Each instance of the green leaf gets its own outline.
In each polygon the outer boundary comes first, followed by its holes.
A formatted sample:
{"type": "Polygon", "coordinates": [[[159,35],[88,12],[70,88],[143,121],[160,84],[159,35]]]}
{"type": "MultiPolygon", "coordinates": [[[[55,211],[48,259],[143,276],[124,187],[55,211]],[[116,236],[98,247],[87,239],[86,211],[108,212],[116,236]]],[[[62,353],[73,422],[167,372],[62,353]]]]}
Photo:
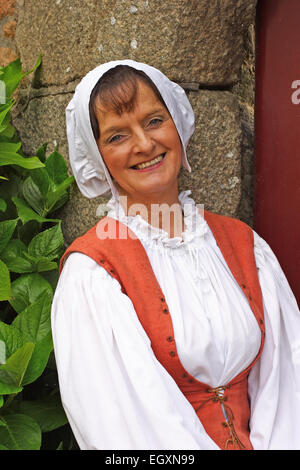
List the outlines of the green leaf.
{"type": "Polygon", "coordinates": [[[50,271],[57,268],[57,263],[53,261],[51,261],[46,257],[37,257],[29,255],[28,253],[23,253],[27,260],[28,259],[31,264],[31,270],[26,272],[43,272],[50,271]]]}
{"type": "Polygon", "coordinates": [[[36,259],[35,264],[35,270],[38,272],[45,272],[57,269],[58,265],[57,263],[48,259],[43,257],[40,257],[36,259]]]}
{"type": "Polygon", "coordinates": [[[25,73],[22,73],[22,69],[21,62],[19,58],[9,64],[6,67],[0,68],[3,73],[1,76],[1,80],[4,81],[6,88],[6,96],[9,98],[18,86],[22,78],[36,70],[36,68],[40,65],[41,61],[41,55],[40,55],[34,67],[29,71],[25,73]]]}
{"type": "Polygon", "coordinates": [[[5,169],[8,170],[4,173],[10,181],[0,184],[0,197],[4,198],[8,202],[8,207],[12,207],[8,212],[9,214],[7,218],[15,218],[15,212],[11,204],[10,205],[11,198],[15,196],[19,197],[24,177],[22,177],[18,172],[19,168],[17,169],[13,167],[9,167],[5,169]]]}
{"type": "Polygon", "coordinates": [[[19,58],[14,61],[10,63],[5,67],[1,69],[3,73],[1,76],[1,80],[4,81],[6,88],[6,97],[10,97],[15,90],[19,84],[22,78],[22,71],[21,62],[19,58]]]}
{"type": "Polygon", "coordinates": [[[48,210],[49,212],[53,207],[59,200],[64,194],[68,187],[75,181],[74,176],[70,176],[57,186],[57,189],[48,193],[46,197],[46,202],[48,210]]]}
{"type": "Polygon", "coordinates": [[[24,256],[27,254],[27,247],[22,241],[17,239],[14,239],[9,241],[4,252],[1,255],[2,259],[8,268],[11,272],[20,273],[30,273],[36,271],[31,261],[24,256]]]}
{"type": "Polygon", "coordinates": [[[4,262],[0,260],[0,301],[11,300],[12,293],[11,288],[10,276],[9,271],[7,267],[4,262]]]}
{"type": "Polygon", "coordinates": [[[23,77],[28,76],[26,75],[30,74],[36,70],[40,65],[42,61],[42,55],[40,54],[33,68],[27,72],[24,73],[23,77]]]}
{"type": "Polygon", "coordinates": [[[12,152],[4,152],[0,154],[0,166],[9,165],[17,165],[27,169],[32,169],[42,167],[45,165],[36,157],[23,157],[20,155],[16,153],[12,152]]]}
{"type": "Polygon", "coordinates": [[[16,385],[18,378],[13,372],[1,370],[1,365],[0,367],[0,393],[4,395],[15,394],[16,394],[20,393],[23,389],[23,387],[21,386],[16,385]]]}
{"type": "Polygon", "coordinates": [[[13,127],[10,123],[11,119],[11,115],[10,112],[7,112],[4,116],[0,125],[0,129],[1,139],[7,137],[11,137],[14,135],[15,131],[13,127]]]}
{"type": "MultiPolygon", "coordinates": [[[[0,408],[3,406],[4,402],[3,396],[0,396],[0,408]]],[[[0,448],[1,450],[1,446],[0,448]]]]}
{"type": "Polygon", "coordinates": [[[43,216],[45,208],[45,200],[43,195],[37,184],[33,181],[33,180],[30,175],[28,178],[26,178],[23,184],[23,195],[27,203],[41,216],[43,216]]]}
{"type": "Polygon", "coordinates": [[[5,363],[6,359],[6,345],[4,341],[2,340],[0,340],[0,365],[5,363]]]}
{"type": "Polygon", "coordinates": [[[0,142],[0,160],[1,158],[1,154],[4,153],[17,153],[19,149],[20,151],[21,146],[21,142],[16,143],[6,142],[0,142]]]}
{"type": "Polygon", "coordinates": [[[54,187],[53,183],[52,183],[47,171],[46,168],[37,168],[39,169],[35,169],[30,172],[30,176],[38,188],[41,194],[44,196],[51,190],[55,188],[54,187]]]}
{"type": "Polygon", "coordinates": [[[11,115],[7,114],[5,119],[0,127],[0,132],[2,137],[3,136],[11,139],[14,135],[15,134],[15,130],[13,126],[10,123],[10,116],[11,115]]]}
{"type": "Polygon", "coordinates": [[[69,199],[69,194],[68,192],[64,192],[61,197],[58,199],[56,203],[51,206],[47,213],[50,213],[55,211],[61,207],[66,204],[66,203],[69,199]]]}
{"type": "Polygon", "coordinates": [[[35,348],[29,363],[22,383],[24,386],[35,381],[43,372],[47,365],[48,360],[51,353],[53,349],[53,345],[51,332],[49,332],[47,336],[40,341],[35,344],[35,348]]]}
{"type": "MultiPolygon", "coordinates": [[[[6,201],[4,199],[0,198],[0,210],[1,212],[5,212],[7,207],[6,201]]],[[[1,178],[0,176],[1,180],[2,178],[7,180],[8,179],[3,177],[1,178]]]]}
{"type": "Polygon", "coordinates": [[[53,295],[53,291],[51,286],[38,272],[33,274],[25,274],[21,276],[12,282],[12,294],[13,298],[9,301],[11,305],[17,313],[20,313],[27,308],[27,307],[35,302],[43,291],[46,291],[49,295],[53,295]]]}
{"type": "Polygon", "coordinates": [[[9,100],[7,103],[1,106],[0,107],[0,125],[2,129],[2,131],[6,128],[8,123],[10,120],[10,116],[8,116],[8,114],[13,105],[13,100],[9,100]]]}
{"type": "Polygon", "coordinates": [[[68,178],[67,166],[65,161],[63,157],[59,152],[55,151],[53,151],[46,160],[45,163],[45,167],[51,179],[55,184],[57,186],[63,182],[64,180],[68,178]]]}
{"type": "Polygon", "coordinates": [[[62,406],[61,401],[58,395],[54,395],[41,400],[35,401],[24,401],[20,403],[19,410],[20,412],[32,417],[39,425],[43,433],[44,432],[49,432],[62,426],[68,423],[68,421],[62,406]]]}
{"type": "Polygon", "coordinates": [[[37,257],[41,256],[46,257],[50,260],[58,257],[61,253],[61,249],[64,244],[63,236],[60,224],[58,224],[40,233],[33,238],[28,247],[28,253],[33,256],[37,257]]]}
{"type": "Polygon", "coordinates": [[[27,221],[35,220],[41,223],[46,222],[62,222],[58,219],[50,219],[42,217],[29,207],[26,203],[26,202],[21,199],[17,197],[12,197],[12,200],[16,206],[18,215],[24,225],[27,221]]]}
{"type": "Polygon", "coordinates": [[[18,219],[13,219],[15,220],[8,220],[1,222],[0,223],[0,253],[2,252],[8,243],[12,236],[18,221],[18,219]]]}
{"type": "Polygon", "coordinates": [[[10,357],[13,353],[24,345],[24,339],[22,335],[18,329],[17,329],[12,325],[8,325],[5,323],[0,321],[0,340],[4,342],[6,351],[6,357],[10,357]]]}
{"type": "Polygon", "coordinates": [[[48,144],[49,143],[45,143],[37,150],[36,155],[44,164],[46,160],[46,152],[48,144]]]}
{"type": "Polygon", "coordinates": [[[1,416],[0,419],[4,425],[0,427],[0,440],[3,446],[11,450],[39,450],[41,446],[41,431],[39,425],[29,416],[21,414],[8,414],[10,415],[1,416]]]}
{"type": "Polygon", "coordinates": [[[35,343],[40,341],[50,333],[51,329],[50,314],[51,310],[52,294],[45,290],[39,296],[35,302],[30,305],[14,319],[12,325],[19,330],[22,335],[29,341],[35,343]]]}
{"type": "Polygon", "coordinates": [[[50,354],[53,349],[53,345],[51,331],[51,309],[52,295],[53,294],[46,290],[37,298],[38,299],[17,316],[13,322],[12,326],[19,331],[20,335],[28,341],[32,342],[36,345],[29,363],[23,380],[22,385],[26,385],[36,380],[43,372],[47,364],[50,354]]]}
{"type": "Polygon", "coordinates": [[[20,348],[15,351],[6,361],[6,363],[0,366],[0,395],[20,392],[22,389],[22,382],[28,365],[34,349],[35,345],[32,343],[27,343],[20,348]]]}

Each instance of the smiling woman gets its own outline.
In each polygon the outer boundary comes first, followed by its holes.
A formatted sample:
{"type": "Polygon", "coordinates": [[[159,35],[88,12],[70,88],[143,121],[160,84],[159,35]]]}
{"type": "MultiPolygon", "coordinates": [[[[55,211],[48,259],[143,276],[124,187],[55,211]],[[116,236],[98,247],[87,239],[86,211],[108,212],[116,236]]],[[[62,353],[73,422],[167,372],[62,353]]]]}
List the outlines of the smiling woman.
{"type": "MultiPolygon", "coordinates": [[[[89,109],[94,136],[103,159],[118,189],[120,195],[128,197],[126,201],[129,213],[134,204],[145,204],[147,222],[158,219],[152,215],[153,203],[171,205],[178,204],[178,184],[177,179],[181,164],[182,145],[176,127],[161,95],[157,88],[144,72],[135,70],[127,65],[119,65],[105,73],[98,82],[91,94],[89,109]]],[[[181,228],[179,236],[184,228],[181,211],[177,211],[177,216],[182,220],[173,222],[170,227],[168,218],[161,218],[159,227],[174,235],[174,225],[181,228]],[[167,225],[163,225],[163,221],[167,221],[167,225]]]]}
{"type": "Polygon", "coordinates": [[[148,85],[138,81],[136,98],[131,111],[124,112],[120,115],[113,110],[102,106],[99,99],[96,109],[99,124],[100,136],[97,143],[101,154],[107,167],[118,186],[120,195],[127,196],[128,209],[134,203],[142,203],[148,208],[149,220],[151,220],[151,205],[154,203],[171,205],[178,202],[178,184],[177,179],[180,168],[182,146],[174,123],[167,109],[148,85]]]}
{"type": "Polygon", "coordinates": [[[78,443],[81,449],[263,449],[300,449],[299,433],[295,432],[300,419],[299,347],[300,315],[296,302],[277,260],[266,243],[250,227],[235,219],[199,211],[188,190],[178,193],[178,174],[181,166],[191,172],[185,149],[194,129],[194,114],[183,89],[155,68],[129,60],[104,63],[87,74],[77,87],[73,98],[67,108],[67,129],[71,164],[78,186],[85,196],[92,198],[111,192],[108,215],[69,246],[61,259],[59,280],[52,305],[52,329],[62,402],[78,443]],[[100,239],[98,230],[113,221],[117,229],[100,239]],[[132,214],[131,209],[137,205],[146,209],[140,215],[132,214]],[[160,215],[167,214],[168,225],[160,215]]]}

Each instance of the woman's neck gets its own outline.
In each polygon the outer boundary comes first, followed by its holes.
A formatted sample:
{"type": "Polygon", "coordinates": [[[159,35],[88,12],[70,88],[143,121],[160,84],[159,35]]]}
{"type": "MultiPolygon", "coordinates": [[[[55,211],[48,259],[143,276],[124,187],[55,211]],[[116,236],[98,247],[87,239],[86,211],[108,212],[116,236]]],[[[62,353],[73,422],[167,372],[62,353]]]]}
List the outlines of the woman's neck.
{"type": "Polygon", "coordinates": [[[120,202],[124,210],[126,215],[131,216],[139,215],[148,223],[152,226],[163,230],[168,233],[170,238],[177,237],[181,237],[181,235],[184,230],[184,218],[182,208],[178,196],[178,189],[171,194],[170,192],[151,195],[151,198],[143,195],[139,195],[136,197],[132,197],[132,195],[124,194],[120,191],[120,202]]]}

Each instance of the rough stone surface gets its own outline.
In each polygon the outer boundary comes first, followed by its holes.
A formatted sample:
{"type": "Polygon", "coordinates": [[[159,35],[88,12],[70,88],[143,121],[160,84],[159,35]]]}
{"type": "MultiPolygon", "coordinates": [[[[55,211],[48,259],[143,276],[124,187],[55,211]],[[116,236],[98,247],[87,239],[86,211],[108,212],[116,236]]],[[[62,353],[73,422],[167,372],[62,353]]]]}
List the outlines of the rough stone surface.
{"type": "Polygon", "coordinates": [[[39,77],[41,86],[62,84],[83,76],[86,72],[100,63],[121,58],[131,58],[149,63],[164,71],[171,78],[178,81],[193,81],[210,86],[225,86],[236,82],[239,78],[240,68],[243,58],[243,44],[249,25],[254,19],[256,0],[187,0],[172,0],[165,2],[158,0],[137,0],[133,2],[126,0],[87,0],[83,3],[79,0],[44,0],[40,2],[33,0],[26,0],[25,4],[19,8],[19,18],[16,39],[25,68],[29,68],[34,64],[38,54],[43,53],[44,60],[39,77]]]}
{"type": "Polygon", "coordinates": [[[48,148],[49,152],[53,150],[56,145],[59,144],[59,150],[64,156],[68,156],[68,150],[66,138],[65,109],[73,94],[67,88],[64,93],[58,93],[56,88],[49,88],[40,95],[36,93],[29,95],[26,93],[20,93],[19,101],[17,106],[13,111],[13,123],[18,131],[24,153],[28,155],[33,155],[43,143],[48,142],[48,148]]]}
{"type": "Polygon", "coordinates": [[[241,180],[241,151],[242,133],[240,123],[240,112],[237,98],[231,93],[227,91],[200,91],[198,93],[190,92],[189,97],[195,113],[196,130],[188,146],[188,156],[193,173],[189,173],[185,170],[181,170],[179,181],[180,190],[191,189],[196,203],[203,204],[206,210],[230,216],[236,216],[241,196],[240,184],[241,180]]]}
{"type": "Polygon", "coordinates": [[[11,62],[15,60],[18,56],[15,51],[11,49],[8,47],[0,47],[0,65],[1,67],[5,67],[7,65],[11,62]]]}
{"type": "Polygon", "coordinates": [[[4,25],[3,29],[3,33],[5,37],[12,39],[15,37],[17,21],[13,20],[4,25]]]}
{"type": "Polygon", "coordinates": [[[16,0],[1,0],[0,5],[0,19],[6,16],[13,16],[15,13],[16,0]]]}
{"type": "Polygon", "coordinates": [[[253,210],[254,188],[254,112],[255,90],[255,24],[249,26],[247,38],[245,45],[245,57],[241,67],[241,74],[240,81],[232,87],[232,91],[237,97],[239,101],[240,107],[241,125],[243,138],[242,139],[241,164],[241,198],[239,208],[236,216],[253,227],[253,210]]]}
{"type": "Polygon", "coordinates": [[[101,2],[97,0],[87,0],[83,2],[79,0],[44,0],[40,2],[33,0],[27,0],[23,6],[18,5],[18,24],[16,34],[16,42],[20,52],[22,62],[25,69],[30,69],[36,61],[39,54],[43,54],[43,62],[37,76],[41,86],[57,85],[69,82],[82,76],[90,70],[92,49],[96,46],[95,39],[97,35],[96,28],[96,20],[102,13],[101,2]]]}
{"type": "Polygon", "coordinates": [[[7,65],[14,60],[19,57],[19,53],[16,46],[14,39],[16,30],[17,19],[16,8],[16,0],[0,0],[0,62],[0,66],[2,67],[7,65]]]}
{"type": "Polygon", "coordinates": [[[56,216],[62,219],[62,229],[66,245],[69,245],[74,239],[83,234],[91,227],[99,221],[99,217],[96,215],[97,209],[99,204],[106,203],[107,199],[101,197],[93,199],[87,199],[81,194],[76,185],[72,185],[70,193],[70,200],[63,208],[56,212],[56,216]]]}
{"type": "Polygon", "coordinates": [[[246,104],[240,104],[241,123],[242,135],[241,160],[241,197],[239,206],[236,215],[236,217],[253,227],[253,216],[254,182],[254,117],[252,108],[246,104]]]}

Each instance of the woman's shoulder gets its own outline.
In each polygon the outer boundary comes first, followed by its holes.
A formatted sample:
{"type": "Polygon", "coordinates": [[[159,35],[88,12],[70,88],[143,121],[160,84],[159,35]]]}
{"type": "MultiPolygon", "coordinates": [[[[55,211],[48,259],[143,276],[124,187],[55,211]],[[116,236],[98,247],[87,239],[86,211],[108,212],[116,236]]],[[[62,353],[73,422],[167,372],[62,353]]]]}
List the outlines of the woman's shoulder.
{"type": "Polygon", "coordinates": [[[233,243],[237,243],[244,242],[249,243],[253,248],[254,244],[254,234],[253,230],[250,225],[237,218],[220,214],[213,213],[208,211],[204,210],[203,216],[211,230],[215,238],[221,240],[227,238],[231,239],[233,243]]]}
{"type": "Polygon", "coordinates": [[[74,270],[74,272],[79,272],[82,270],[94,271],[99,265],[97,264],[95,260],[83,253],[74,251],[70,253],[66,260],[64,264],[64,269],[67,265],[69,269],[74,270]]]}
{"type": "Polygon", "coordinates": [[[236,227],[236,226],[252,231],[252,230],[251,226],[247,224],[247,223],[236,217],[226,215],[212,212],[210,211],[204,210],[203,212],[203,216],[205,220],[209,223],[210,222],[218,224],[225,224],[229,226],[236,227]]]}
{"type": "Polygon", "coordinates": [[[66,282],[70,283],[74,282],[79,283],[82,285],[88,284],[95,279],[96,282],[101,281],[109,282],[108,283],[113,285],[117,281],[111,276],[107,270],[100,265],[91,257],[86,254],[79,252],[74,251],[69,254],[66,258],[60,273],[60,284],[66,282]]]}

